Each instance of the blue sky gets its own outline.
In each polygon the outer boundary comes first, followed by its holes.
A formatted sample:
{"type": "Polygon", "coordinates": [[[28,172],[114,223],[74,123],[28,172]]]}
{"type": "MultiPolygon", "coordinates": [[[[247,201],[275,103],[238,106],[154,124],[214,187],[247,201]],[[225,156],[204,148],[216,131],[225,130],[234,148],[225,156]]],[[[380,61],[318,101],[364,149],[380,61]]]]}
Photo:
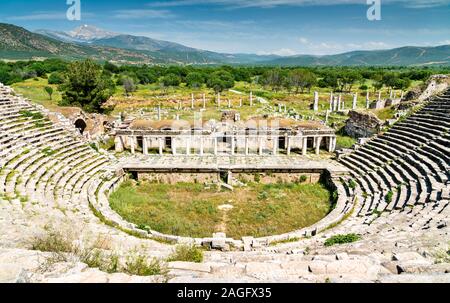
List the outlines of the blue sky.
{"type": "Polygon", "coordinates": [[[369,21],[365,15],[369,7],[365,0],[169,0],[163,1],[115,0],[81,0],[82,10],[82,21],[68,21],[65,16],[68,7],[65,0],[1,0],[0,5],[0,22],[13,23],[31,30],[46,29],[67,31],[83,24],[94,25],[110,31],[144,36],[181,43],[189,46],[218,52],[292,55],[297,54],[331,54],[360,49],[382,49],[408,45],[429,46],[450,44],[450,0],[380,0],[382,4],[382,21],[369,21]]]}

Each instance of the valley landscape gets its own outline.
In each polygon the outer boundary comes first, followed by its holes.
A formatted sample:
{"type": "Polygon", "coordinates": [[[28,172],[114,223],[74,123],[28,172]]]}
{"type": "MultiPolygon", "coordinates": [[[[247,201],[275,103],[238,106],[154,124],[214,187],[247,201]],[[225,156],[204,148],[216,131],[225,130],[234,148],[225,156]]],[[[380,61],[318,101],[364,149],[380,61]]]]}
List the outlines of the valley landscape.
{"type": "Polygon", "coordinates": [[[30,11],[29,15],[13,16],[12,3],[0,4],[8,14],[0,16],[0,283],[311,283],[450,283],[449,234],[450,212],[450,45],[440,30],[447,20],[442,17],[440,3],[425,7],[392,2],[382,20],[375,21],[360,13],[362,5],[344,3],[318,4],[279,2],[268,5],[257,1],[189,3],[183,1],[151,2],[132,10],[115,3],[115,10],[100,3],[87,5],[86,20],[68,20],[50,12],[30,11]],[[423,23],[421,11],[434,16],[427,29],[413,29],[423,23]],[[343,7],[348,9],[349,18],[329,20],[328,15],[337,16],[343,7]],[[389,11],[405,10],[405,19],[393,19],[389,11]],[[304,16],[310,23],[292,17],[288,9],[304,16]]]}

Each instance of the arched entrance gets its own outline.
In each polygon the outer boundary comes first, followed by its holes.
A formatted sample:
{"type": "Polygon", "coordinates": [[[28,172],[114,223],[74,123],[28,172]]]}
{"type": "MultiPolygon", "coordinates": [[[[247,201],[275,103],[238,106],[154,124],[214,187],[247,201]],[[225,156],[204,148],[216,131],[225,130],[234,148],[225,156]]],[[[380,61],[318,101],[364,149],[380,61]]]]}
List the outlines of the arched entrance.
{"type": "Polygon", "coordinates": [[[80,131],[81,134],[83,134],[87,126],[86,122],[82,119],[77,119],[74,124],[76,128],[80,131]]]}

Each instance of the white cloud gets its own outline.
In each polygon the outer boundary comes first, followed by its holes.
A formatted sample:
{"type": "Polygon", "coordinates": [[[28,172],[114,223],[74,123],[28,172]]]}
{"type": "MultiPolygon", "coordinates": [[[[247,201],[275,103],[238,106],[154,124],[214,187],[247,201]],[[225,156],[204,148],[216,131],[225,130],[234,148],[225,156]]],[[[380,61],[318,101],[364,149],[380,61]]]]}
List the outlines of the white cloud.
{"type": "Polygon", "coordinates": [[[128,10],[120,10],[114,11],[114,13],[113,18],[120,19],[145,19],[166,18],[172,18],[176,16],[168,10],[158,10],[148,9],[144,10],[138,9],[130,9],[128,10]]]}
{"type": "MultiPolygon", "coordinates": [[[[154,7],[163,7],[186,6],[202,4],[215,4],[235,8],[257,7],[264,8],[268,8],[280,6],[311,6],[334,5],[367,5],[366,1],[360,0],[175,0],[171,1],[160,1],[147,4],[154,7]]],[[[401,4],[406,7],[415,8],[421,8],[443,6],[450,4],[450,0],[382,0],[382,4],[401,4]]]]}
{"type": "Polygon", "coordinates": [[[282,48],[282,49],[271,51],[260,51],[256,53],[259,55],[270,55],[287,56],[292,56],[297,54],[298,53],[293,50],[288,48],[282,48]]]}
{"type": "Polygon", "coordinates": [[[21,21],[26,20],[26,21],[47,20],[61,20],[66,19],[66,13],[64,12],[36,12],[28,15],[14,16],[6,17],[7,20],[12,20],[21,21]]]}
{"type": "MultiPolygon", "coordinates": [[[[59,11],[38,11],[27,15],[11,16],[4,18],[11,21],[39,21],[44,20],[42,21],[49,20],[47,21],[54,20],[63,20],[67,19],[66,13],[64,10],[63,12],[59,11]]],[[[95,16],[95,14],[91,13],[82,12],[81,18],[91,18],[95,16]]]]}

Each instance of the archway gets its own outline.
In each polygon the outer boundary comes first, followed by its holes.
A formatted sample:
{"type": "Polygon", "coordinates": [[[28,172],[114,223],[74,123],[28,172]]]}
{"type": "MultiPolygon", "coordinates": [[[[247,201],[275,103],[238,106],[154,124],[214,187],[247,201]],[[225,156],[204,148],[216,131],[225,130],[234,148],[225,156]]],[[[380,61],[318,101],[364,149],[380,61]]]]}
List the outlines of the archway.
{"type": "Polygon", "coordinates": [[[74,126],[75,124],[75,127],[79,130],[81,134],[83,134],[87,126],[86,122],[82,119],[78,119],[77,121],[76,119],[74,126]]]}

